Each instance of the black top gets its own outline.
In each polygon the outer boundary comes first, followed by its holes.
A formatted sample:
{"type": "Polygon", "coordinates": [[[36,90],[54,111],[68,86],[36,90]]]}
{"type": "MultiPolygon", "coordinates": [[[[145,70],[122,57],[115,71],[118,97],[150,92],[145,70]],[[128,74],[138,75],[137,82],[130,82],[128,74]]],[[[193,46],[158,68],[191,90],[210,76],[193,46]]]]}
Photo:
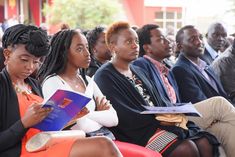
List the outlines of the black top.
{"type": "MultiPolygon", "coordinates": [[[[20,119],[20,115],[18,103],[17,95],[12,85],[12,83],[9,75],[6,69],[5,68],[1,71],[0,76],[0,156],[3,157],[19,157],[21,152],[21,140],[24,136],[27,130],[27,129],[24,128],[22,123],[20,119]]],[[[34,80],[30,78],[29,77],[26,81],[32,88],[32,92],[37,95],[42,96],[41,88],[39,84],[34,80]]]]}
{"type": "MultiPolygon", "coordinates": [[[[150,137],[154,135],[155,131],[159,128],[164,129],[177,135],[179,139],[193,138],[195,135],[208,134],[208,133],[200,131],[202,130],[193,123],[191,122],[186,123],[189,130],[185,130],[176,126],[163,126],[158,123],[160,122],[156,120],[154,115],[143,115],[139,112],[144,110],[144,107],[140,105],[148,105],[142,96],[135,87],[126,77],[117,71],[111,63],[105,63],[96,73],[94,79],[97,84],[103,93],[110,101],[112,105],[116,111],[119,119],[119,123],[117,127],[112,127],[111,130],[114,134],[117,140],[133,143],[140,145],[145,146],[150,137]]],[[[162,100],[158,92],[152,84],[151,81],[144,72],[138,67],[131,65],[131,69],[134,74],[141,80],[144,86],[149,92],[151,99],[156,106],[168,106],[162,100]]],[[[211,135],[213,143],[218,143],[215,137],[211,135]]]]}

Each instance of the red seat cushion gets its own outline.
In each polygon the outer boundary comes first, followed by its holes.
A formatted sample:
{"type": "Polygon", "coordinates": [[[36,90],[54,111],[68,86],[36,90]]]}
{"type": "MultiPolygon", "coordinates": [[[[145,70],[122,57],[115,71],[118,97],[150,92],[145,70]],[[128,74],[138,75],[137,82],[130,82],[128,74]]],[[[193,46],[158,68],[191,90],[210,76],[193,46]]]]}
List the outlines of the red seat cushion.
{"type": "Polygon", "coordinates": [[[124,157],[162,157],[162,155],[161,154],[157,152],[146,148],[138,145],[125,142],[118,141],[114,141],[117,146],[121,152],[124,157]]]}

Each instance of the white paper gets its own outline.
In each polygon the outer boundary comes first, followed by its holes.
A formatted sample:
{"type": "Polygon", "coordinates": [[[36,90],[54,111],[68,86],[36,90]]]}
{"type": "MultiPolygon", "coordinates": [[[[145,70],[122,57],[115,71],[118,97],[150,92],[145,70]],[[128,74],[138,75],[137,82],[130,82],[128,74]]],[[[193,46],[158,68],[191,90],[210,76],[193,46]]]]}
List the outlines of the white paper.
{"type": "Polygon", "coordinates": [[[202,116],[196,109],[193,104],[189,103],[185,104],[179,106],[165,107],[161,107],[143,106],[147,109],[146,110],[141,112],[141,114],[173,114],[182,113],[188,116],[197,116],[202,117],[202,116]]]}

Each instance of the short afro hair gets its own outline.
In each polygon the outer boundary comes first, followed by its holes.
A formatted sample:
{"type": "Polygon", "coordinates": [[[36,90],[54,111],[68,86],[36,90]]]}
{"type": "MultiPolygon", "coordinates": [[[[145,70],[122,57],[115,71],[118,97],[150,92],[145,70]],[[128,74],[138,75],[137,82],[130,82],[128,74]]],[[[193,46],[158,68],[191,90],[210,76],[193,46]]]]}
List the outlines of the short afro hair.
{"type": "Polygon", "coordinates": [[[109,28],[108,28],[106,33],[105,36],[106,43],[109,48],[110,44],[116,42],[117,35],[120,31],[124,29],[128,29],[131,28],[131,27],[128,22],[118,21],[120,22],[116,22],[110,25],[109,28]]]}
{"type": "Polygon", "coordinates": [[[151,39],[150,41],[151,36],[150,32],[151,30],[159,28],[159,26],[154,24],[147,24],[141,27],[142,28],[137,29],[137,32],[139,39],[140,52],[139,56],[143,56],[145,53],[145,49],[144,51],[143,45],[147,44],[151,44],[151,39]]]}

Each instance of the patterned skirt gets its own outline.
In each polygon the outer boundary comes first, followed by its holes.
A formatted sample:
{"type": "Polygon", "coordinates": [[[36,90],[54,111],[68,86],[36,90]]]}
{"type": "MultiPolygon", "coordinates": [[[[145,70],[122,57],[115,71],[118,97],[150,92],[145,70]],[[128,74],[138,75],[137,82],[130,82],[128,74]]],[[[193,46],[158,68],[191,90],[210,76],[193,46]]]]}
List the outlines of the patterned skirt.
{"type": "Polygon", "coordinates": [[[163,156],[168,156],[182,141],[183,140],[178,140],[178,136],[176,134],[169,132],[165,130],[158,129],[156,132],[150,139],[145,147],[152,150],[159,152],[163,156]]]}

